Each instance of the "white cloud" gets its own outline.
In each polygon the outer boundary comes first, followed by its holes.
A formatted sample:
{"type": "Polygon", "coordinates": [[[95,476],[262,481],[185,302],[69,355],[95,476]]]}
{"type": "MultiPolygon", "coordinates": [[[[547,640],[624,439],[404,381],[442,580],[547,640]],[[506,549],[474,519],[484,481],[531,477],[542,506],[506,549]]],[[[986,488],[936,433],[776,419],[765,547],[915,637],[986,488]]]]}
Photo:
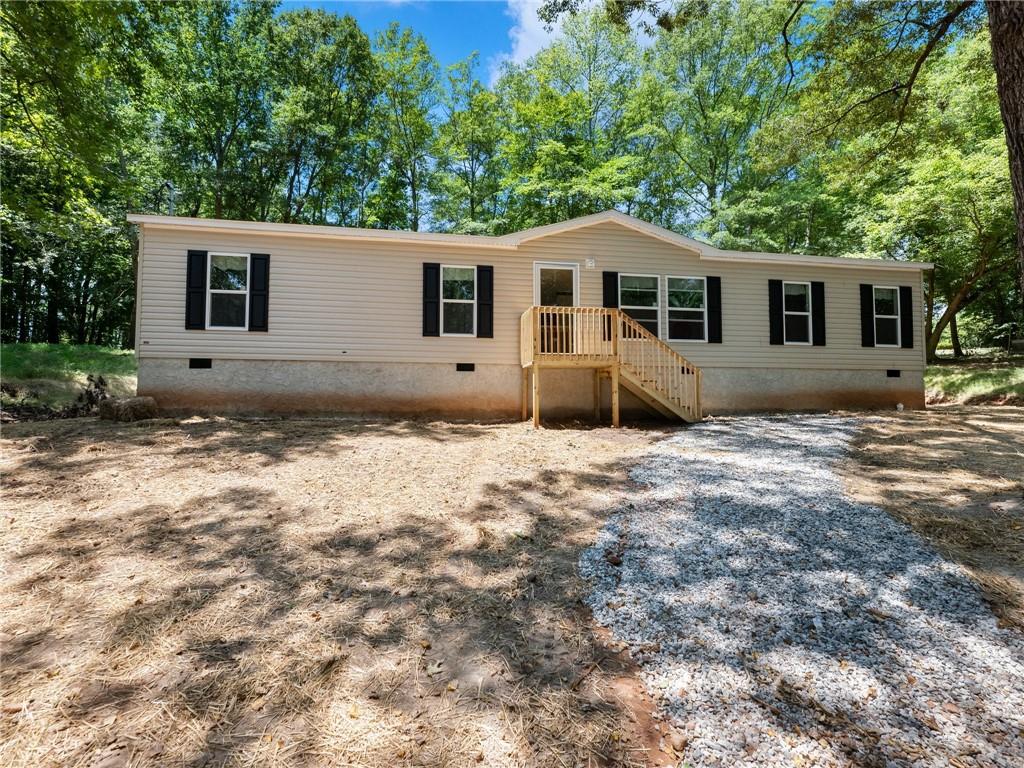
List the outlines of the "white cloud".
{"type": "Polygon", "coordinates": [[[489,73],[492,84],[500,77],[502,65],[506,63],[521,64],[541,50],[552,41],[561,36],[561,30],[556,28],[549,30],[536,13],[541,4],[540,0],[507,0],[506,15],[512,18],[514,22],[508,33],[511,50],[499,53],[492,57],[489,62],[489,73]]]}
{"type": "MultiPolygon", "coordinates": [[[[538,17],[537,11],[542,4],[541,0],[506,0],[507,5],[505,14],[515,20],[508,33],[511,50],[498,53],[488,59],[489,80],[492,87],[501,75],[502,65],[506,63],[522,64],[552,42],[564,36],[559,23],[551,29],[538,17]]],[[[646,9],[630,18],[630,26],[634,37],[642,48],[652,45],[655,39],[641,28],[641,22],[645,22],[653,28],[656,20],[646,9]]],[[[580,4],[580,10],[592,9],[598,5],[599,0],[584,0],[580,4]]]]}

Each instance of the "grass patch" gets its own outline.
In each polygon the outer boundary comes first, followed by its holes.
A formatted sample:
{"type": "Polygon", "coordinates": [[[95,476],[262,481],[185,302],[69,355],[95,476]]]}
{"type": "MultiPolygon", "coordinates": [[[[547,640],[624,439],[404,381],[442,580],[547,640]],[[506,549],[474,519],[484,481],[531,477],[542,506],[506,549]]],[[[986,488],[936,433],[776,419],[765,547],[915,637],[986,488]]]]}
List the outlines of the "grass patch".
{"type": "Polygon", "coordinates": [[[119,396],[133,394],[136,386],[136,360],[132,351],[90,345],[48,344],[0,344],[0,380],[6,385],[2,398],[4,403],[20,401],[35,405],[46,405],[57,407],[73,401],[84,386],[89,374],[101,376],[108,382],[108,391],[119,396]]]}
{"type": "Polygon", "coordinates": [[[932,402],[980,403],[984,402],[1024,403],[1024,356],[1017,355],[952,362],[943,362],[927,367],[925,374],[925,383],[928,399],[932,402]]]}

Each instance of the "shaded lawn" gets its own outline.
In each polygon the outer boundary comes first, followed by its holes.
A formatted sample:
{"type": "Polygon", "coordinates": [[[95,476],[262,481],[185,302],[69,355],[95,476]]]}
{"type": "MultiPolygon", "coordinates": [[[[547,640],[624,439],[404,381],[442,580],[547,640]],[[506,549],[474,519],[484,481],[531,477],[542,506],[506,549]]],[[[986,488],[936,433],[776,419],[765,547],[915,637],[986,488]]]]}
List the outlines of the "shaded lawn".
{"type": "Polygon", "coordinates": [[[1019,405],[1024,403],[1024,356],[1016,355],[985,358],[970,358],[960,361],[944,361],[927,367],[925,374],[925,386],[929,402],[983,403],[994,402],[1019,405]]]}
{"type": "Polygon", "coordinates": [[[88,345],[34,343],[30,344],[0,344],[0,379],[6,386],[2,396],[4,403],[22,400],[31,404],[58,406],[73,401],[86,383],[87,375],[102,376],[107,382],[109,391],[117,396],[134,394],[136,379],[136,362],[133,351],[88,345]]]}

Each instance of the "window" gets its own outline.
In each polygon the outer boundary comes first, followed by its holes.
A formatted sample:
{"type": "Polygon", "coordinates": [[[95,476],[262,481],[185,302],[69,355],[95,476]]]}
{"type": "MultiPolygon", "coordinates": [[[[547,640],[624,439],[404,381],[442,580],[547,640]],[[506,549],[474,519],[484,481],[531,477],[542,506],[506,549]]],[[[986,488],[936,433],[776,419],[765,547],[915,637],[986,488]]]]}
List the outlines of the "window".
{"type": "Polygon", "coordinates": [[[668,335],[670,341],[706,341],[707,335],[706,278],[667,277],[668,335]]]}
{"type": "Polygon", "coordinates": [[[811,344],[811,283],[799,283],[783,282],[784,344],[811,344]]]}
{"type": "Polygon", "coordinates": [[[243,254],[210,253],[209,258],[208,276],[207,329],[244,329],[248,327],[249,255],[243,254]]]}
{"type": "Polygon", "coordinates": [[[633,275],[619,274],[619,308],[656,336],[659,336],[659,278],[655,275],[633,275]]]}
{"type": "Polygon", "coordinates": [[[476,331],[476,268],[472,266],[441,266],[441,335],[456,336],[474,336],[476,331]]]}
{"type": "Polygon", "coordinates": [[[901,342],[900,333],[900,313],[899,290],[895,287],[873,286],[873,298],[875,345],[883,347],[899,347],[901,342]]]}

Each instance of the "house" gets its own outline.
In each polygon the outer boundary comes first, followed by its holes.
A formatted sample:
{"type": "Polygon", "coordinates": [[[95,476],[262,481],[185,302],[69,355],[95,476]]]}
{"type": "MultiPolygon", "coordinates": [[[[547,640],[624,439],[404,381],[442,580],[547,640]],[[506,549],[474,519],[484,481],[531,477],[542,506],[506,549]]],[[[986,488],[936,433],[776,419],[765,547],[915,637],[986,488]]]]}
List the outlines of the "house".
{"type": "Polygon", "coordinates": [[[653,412],[692,421],[704,414],[759,410],[923,406],[922,272],[930,264],[722,250],[612,210],[498,237],[135,215],[140,237],[137,311],[138,389],[164,407],[227,410],[324,410],[443,414],[478,417],[598,415],[618,422],[620,413],[653,412]]]}

